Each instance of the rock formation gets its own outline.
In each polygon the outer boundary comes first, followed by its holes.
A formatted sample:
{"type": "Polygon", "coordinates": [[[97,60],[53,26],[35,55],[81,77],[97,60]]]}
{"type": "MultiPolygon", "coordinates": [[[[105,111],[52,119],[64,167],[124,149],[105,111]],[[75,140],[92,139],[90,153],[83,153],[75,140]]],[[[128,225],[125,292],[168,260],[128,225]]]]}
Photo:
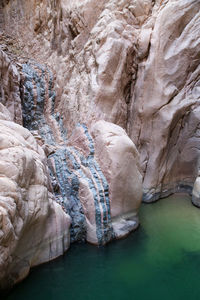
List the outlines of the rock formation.
{"type": "Polygon", "coordinates": [[[14,284],[28,274],[30,267],[52,259],[63,254],[69,246],[70,239],[69,234],[70,218],[53,199],[53,195],[49,192],[48,185],[48,176],[45,164],[45,156],[43,151],[38,145],[28,130],[17,124],[11,121],[8,121],[9,115],[8,111],[0,103],[0,116],[3,115],[7,120],[0,120],[0,271],[0,286],[3,287],[14,284]]]}
{"type": "Polygon", "coordinates": [[[50,260],[62,254],[69,246],[70,242],[86,240],[91,243],[98,245],[103,245],[113,239],[123,237],[139,225],[137,214],[142,195],[142,176],[139,164],[139,155],[133,143],[121,127],[104,121],[94,122],[89,129],[85,124],[77,124],[71,136],[67,139],[67,129],[64,125],[62,114],[55,110],[56,93],[54,89],[54,77],[52,73],[47,67],[32,60],[20,65],[19,72],[5,53],[1,51],[2,56],[1,79],[1,101],[0,105],[1,129],[1,164],[0,172],[1,176],[0,203],[2,238],[0,242],[1,273],[0,283],[3,287],[11,285],[24,278],[29,271],[30,267],[50,260]],[[23,123],[24,128],[14,122],[16,113],[18,112],[18,121],[23,123]],[[13,100],[8,97],[13,94],[13,100]],[[11,104],[15,105],[16,109],[13,109],[11,104]]]}
{"type": "Polygon", "coordinates": [[[120,125],[126,130],[138,149],[140,154],[141,165],[144,173],[144,201],[153,201],[175,191],[191,191],[193,183],[197,175],[198,166],[198,145],[199,53],[199,20],[200,2],[196,0],[180,0],[158,1],[144,0],[98,1],[93,0],[77,1],[58,0],[53,2],[49,1],[21,1],[19,6],[14,0],[4,5],[4,29],[11,34],[15,32],[23,51],[27,56],[37,58],[43,63],[47,63],[56,75],[55,86],[58,101],[56,105],[57,110],[62,113],[64,125],[70,134],[77,123],[84,123],[88,125],[94,120],[102,119],[120,125]]]}
{"type": "Polygon", "coordinates": [[[195,206],[200,207],[200,172],[198,172],[198,175],[194,183],[193,189],[192,192],[192,202],[195,206]]]}
{"type": "Polygon", "coordinates": [[[94,139],[96,152],[95,156],[107,179],[109,188],[110,204],[110,211],[113,230],[115,238],[120,238],[127,234],[138,226],[138,219],[137,214],[142,195],[142,174],[139,163],[139,154],[136,148],[123,129],[116,125],[103,121],[99,121],[93,125],[91,129],[91,133],[94,139]]]}
{"type": "MultiPolygon", "coordinates": [[[[29,186],[41,184],[43,193],[36,193],[39,198],[33,206],[46,203],[46,212],[43,221],[51,224],[53,218],[57,220],[60,234],[66,221],[65,230],[58,236],[65,236],[66,241],[70,230],[70,241],[87,241],[94,244],[102,245],[115,238],[121,238],[137,227],[138,223],[137,214],[142,195],[142,180],[143,182],[143,200],[148,203],[175,192],[183,191],[191,194],[194,182],[193,203],[198,206],[199,190],[198,185],[200,121],[199,107],[200,89],[200,58],[199,54],[200,42],[200,0],[111,0],[107,1],[85,0],[25,1],[7,0],[0,3],[0,40],[1,44],[0,57],[1,84],[0,89],[0,113],[2,128],[9,136],[8,140],[14,145],[7,153],[9,163],[14,164],[13,156],[17,158],[19,154],[11,154],[19,148],[18,143],[27,150],[21,153],[21,169],[24,175],[30,171],[27,177],[26,193],[21,193],[21,201],[29,201],[29,186]],[[35,172],[26,166],[27,154],[35,172]],[[6,122],[9,110],[10,123],[6,122]],[[71,226],[69,230],[69,214],[71,218],[71,226]],[[31,144],[25,140],[27,136],[31,144]],[[25,129],[15,123],[23,125],[25,129]],[[35,174],[39,167],[40,172],[35,174]]],[[[44,226],[39,238],[48,235],[50,240],[57,234],[44,226]]],[[[24,242],[20,239],[8,252],[8,258],[24,242]]],[[[58,255],[68,247],[68,241],[63,248],[55,238],[59,249],[49,259],[58,255]]],[[[41,251],[37,259],[29,257],[36,264],[47,260],[41,251]]],[[[33,225],[25,222],[23,226],[28,238],[29,228],[33,225]]],[[[7,178],[7,171],[4,167],[1,176],[7,178]]],[[[24,219],[29,215],[28,210],[24,211],[24,219]]],[[[49,243],[47,243],[45,253],[49,251],[49,243]]],[[[3,165],[6,160],[5,156],[1,159],[3,165]]],[[[33,213],[32,221],[38,217],[33,213]]],[[[8,274],[13,272],[8,267],[8,274]]]]}
{"type": "Polygon", "coordinates": [[[13,121],[19,124],[22,124],[21,100],[20,97],[20,75],[15,65],[11,63],[10,59],[8,57],[5,52],[0,49],[0,64],[1,76],[0,95],[1,103],[9,110],[10,114],[11,117],[13,121]]]}
{"type": "Polygon", "coordinates": [[[151,35],[149,54],[147,58],[138,65],[138,71],[131,103],[128,130],[130,136],[135,143],[139,151],[141,159],[141,164],[145,175],[143,184],[144,190],[144,201],[153,201],[174,192],[182,191],[191,192],[193,184],[198,172],[198,163],[200,144],[199,126],[200,118],[199,114],[200,84],[200,58],[199,54],[200,44],[200,1],[168,1],[158,12],[151,35]]]}

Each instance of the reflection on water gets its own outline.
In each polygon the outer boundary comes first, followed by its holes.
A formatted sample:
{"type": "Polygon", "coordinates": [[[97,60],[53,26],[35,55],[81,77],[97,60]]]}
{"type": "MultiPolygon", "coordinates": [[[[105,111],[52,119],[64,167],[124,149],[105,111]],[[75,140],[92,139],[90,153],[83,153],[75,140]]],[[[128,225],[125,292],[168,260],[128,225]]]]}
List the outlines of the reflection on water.
{"type": "Polygon", "coordinates": [[[140,217],[141,225],[139,229],[124,240],[112,242],[103,248],[99,248],[89,245],[73,245],[66,255],[52,262],[33,269],[29,277],[13,289],[5,299],[14,300],[30,300],[34,299],[41,300],[64,300],[68,299],[73,300],[97,300],[112,299],[121,300],[136,299],[141,300],[145,299],[166,300],[171,300],[200,299],[200,210],[192,205],[189,197],[180,195],[170,197],[153,204],[143,204],[140,213],[140,217]]]}

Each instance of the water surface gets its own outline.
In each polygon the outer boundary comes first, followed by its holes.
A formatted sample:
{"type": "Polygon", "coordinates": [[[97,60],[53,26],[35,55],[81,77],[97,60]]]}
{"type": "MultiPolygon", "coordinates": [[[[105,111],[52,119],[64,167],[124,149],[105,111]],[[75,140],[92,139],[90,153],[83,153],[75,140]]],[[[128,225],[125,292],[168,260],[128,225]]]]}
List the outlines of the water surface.
{"type": "Polygon", "coordinates": [[[124,300],[132,299],[143,300],[166,300],[186,300],[200,299],[200,210],[192,205],[188,196],[179,196],[181,195],[167,198],[153,204],[143,204],[140,211],[140,220],[141,224],[138,230],[125,239],[113,242],[102,248],[84,244],[72,245],[69,251],[62,257],[52,262],[33,269],[28,278],[14,288],[5,299],[12,300],[62,300],[66,299],[75,300],[105,300],[109,299],[124,300]]]}

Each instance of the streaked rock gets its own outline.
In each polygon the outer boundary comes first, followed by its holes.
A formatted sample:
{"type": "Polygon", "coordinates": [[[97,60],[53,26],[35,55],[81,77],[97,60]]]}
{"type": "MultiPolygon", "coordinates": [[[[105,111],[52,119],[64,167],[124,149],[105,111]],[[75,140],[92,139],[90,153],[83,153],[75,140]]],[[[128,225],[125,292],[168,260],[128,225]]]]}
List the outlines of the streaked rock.
{"type": "Polygon", "coordinates": [[[141,202],[142,194],[142,176],[139,166],[139,155],[133,143],[122,128],[114,124],[104,121],[95,122],[90,128],[83,124],[79,124],[76,128],[65,146],[60,147],[48,157],[48,164],[50,168],[51,177],[57,184],[53,183],[55,193],[72,218],[72,224],[71,233],[72,241],[82,240],[86,239],[90,243],[98,245],[102,245],[116,238],[122,238],[137,227],[139,223],[138,218],[138,209],[141,202]]]}
{"type": "Polygon", "coordinates": [[[122,128],[114,124],[104,121],[99,121],[93,125],[91,129],[91,135],[93,136],[95,144],[95,156],[107,180],[109,187],[110,211],[110,215],[115,237],[120,238],[124,236],[137,227],[139,223],[138,218],[138,210],[141,202],[142,194],[142,175],[139,163],[139,154],[135,146],[122,128]]]}
{"type": "MultiPolygon", "coordinates": [[[[10,286],[24,278],[28,273],[31,267],[51,260],[61,255],[68,249],[70,242],[69,232],[70,218],[55,201],[54,197],[48,190],[48,179],[44,153],[28,130],[10,121],[0,120],[0,270],[0,286],[5,287],[10,286]]],[[[0,106],[0,113],[2,111],[0,106]]]]}
{"type": "MultiPolygon", "coordinates": [[[[199,76],[200,72],[199,56],[200,32],[200,2],[195,0],[155,0],[117,0],[101,1],[92,0],[78,1],[61,0],[49,1],[23,0],[19,1],[9,0],[1,2],[0,13],[0,28],[11,35],[15,34],[19,48],[14,50],[20,56],[21,82],[19,76],[19,72],[4,53],[0,51],[1,89],[1,101],[9,111],[0,104],[0,115],[2,119],[20,120],[20,101],[22,100],[23,125],[31,131],[38,143],[45,151],[50,176],[48,180],[40,155],[44,159],[44,154],[38,146],[32,150],[29,143],[24,145],[23,137],[25,133],[21,127],[14,128],[18,135],[3,130],[9,138],[3,135],[1,147],[11,149],[2,159],[4,176],[1,184],[3,192],[10,185],[9,190],[14,192],[18,182],[8,177],[25,178],[31,182],[19,195],[24,203],[24,192],[33,207],[33,198],[46,203],[44,207],[44,220],[49,214],[50,207],[57,205],[52,201],[53,195],[71,217],[71,241],[88,241],[94,244],[104,244],[115,238],[123,237],[138,225],[137,213],[141,198],[141,182],[143,177],[144,201],[151,202],[175,192],[186,192],[191,194],[194,181],[193,203],[198,206],[199,198],[199,179],[197,175],[199,167],[200,110],[199,106],[200,90],[199,76]],[[12,175],[15,169],[14,156],[16,160],[19,154],[23,176],[12,175]],[[27,150],[25,154],[20,147],[9,147],[18,140],[27,150]],[[12,169],[4,167],[8,156],[12,158],[12,169]],[[37,193],[32,186],[32,181],[41,186],[37,193]],[[35,171],[26,175],[33,165],[35,171]],[[128,132],[130,140],[122,128],[128,132]]],[[[34,264],[42,262],[49,251],[48,245],[45,251],[38,254],[37,259],[33,258],[34,264]]],[[[23,223],[20,218],[16,220],[16,227],[19,232],[23,223]]],[[[40,237],[51,234],[44,225],[40,237]]],[[[13,206],[12,195],[8,195],[7,205],[13,206]]],[[[60,211],[61,216],[66,216],[59,206],[52,211],[60,211]]],[[[5,207],[4,214],[9,214],[11,208],[5,207]]],[[[28,134],[28,140],[35,145],[32,136],[28,134]]],[[[29,269],[25,266],[21,269],[23,275],[29,269]]],[[[69,221],[65,220],[67,233],[69,230],[69,221]]],[[[26,211],[24,215],[29,215],[29,209],[23,204],[26,211]]],[[[10,45],[5,45],[5,51],[11,49],[10,45]]],[[[52,217],[48,217],[46,222],[51,222],[52,217]]],[[[9,218],[14,218],[11,210],[9,218]]],[[[30,241],[27,234],[27,246],[30,241]]]]}
{"type": "Polygon", "coordinates": [[[183,191],[191,193],[193,184],[197,175],[199,151],[199,104],[199,21],[200,1],[179,0],[159,1],[144,0],[100,1],[91,0],[83,1],[70,1],[66,0],[51,2],[26,1],[22,0],[18,6],[16,0],[3,5],[4,19],[2,26],[10,35],[15,27],[16,36],[24,46],[23,50],[26,55],[48,64],[55,74],[55,88],[57,96],[56,111],[62,115],[64,127],[68,129],[69,136],[78,123],[83,123],[90,127],[91,122],[103,119],[121,126],[126,130],[136,146],[140,154],[140,159],[144,175],[144,201],[151,202],[174,192],[183,191]],[[19,16],[19,20],[13,17],[15,11],[19,16]]]}
{"type": "Polygon", "coordinates": [[[1,46],[0,48],[0,103],[1,103],[9,110],[11,119],[19,124],[22,124],[21,97],[20,99],[20,75],[14,63],[11,62],[11,61],[5,52],[1,50],[1,46]]]}

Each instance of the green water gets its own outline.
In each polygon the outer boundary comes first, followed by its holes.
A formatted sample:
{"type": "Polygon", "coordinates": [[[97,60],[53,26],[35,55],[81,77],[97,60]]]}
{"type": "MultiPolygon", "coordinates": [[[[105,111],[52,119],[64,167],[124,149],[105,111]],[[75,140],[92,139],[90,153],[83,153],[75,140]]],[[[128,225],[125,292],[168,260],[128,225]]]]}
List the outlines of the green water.
{"type": "Polygon", "coordinates": [[[4,298],[11,300],[47,300],[59,300],[63,299],[77,300],[81,299],[86,300],[96,300],[111,299],[122,300],[135,299],[140,300],[147,299],[151,300],[156,299],[169,300],[200,299],[200,209],[193,207],[188,196],[172,196],[167,199],[163,199],[156,203],[148,205],[143,204],[140,213],[140,217],[141,225],[139,229],[124,240],[114,242],[103,248],[99,248],[89,245],[73,245],[65,256],[54,261],[36,268],[32,270],[30,276],[11,291],[8,297],[4,298]]]}

